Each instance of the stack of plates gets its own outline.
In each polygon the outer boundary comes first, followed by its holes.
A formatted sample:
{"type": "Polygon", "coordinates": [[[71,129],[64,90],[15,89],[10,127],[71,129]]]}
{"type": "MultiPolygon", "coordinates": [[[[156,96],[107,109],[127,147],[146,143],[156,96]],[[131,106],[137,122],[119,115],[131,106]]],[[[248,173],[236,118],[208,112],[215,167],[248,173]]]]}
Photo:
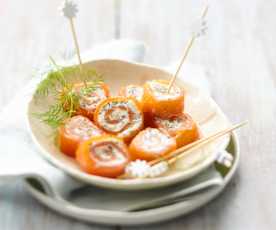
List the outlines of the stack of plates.
{"type": "MultiPolygon", "coordinates": [[[[211,187],[192,194],[175,199],[157,203],[154,204],[154,207],[150,207],[150,200],[157,191],[153,190],[145,191],[131,191],[131,192],[102,189],[90,186],[79,190],[70,195],[68,202],[57,200],[46,195],[36,184],[31,181],[26,181],[27,188],[32,195],[39,201],[50,208],[64,215],[81,220],[94,223],[109,225],[138,225],[159,222],[171,219],[183,215],[187,214],[201,207],[216,197],[222,191],[233,176],[237,168],[239,161],[239,146],[237,137],[234,133],[227,148],[234,158],[233,166],[229,169],[217,164],[213,167],[202,172],[202,174],[208,173],[212,175],[219,173],[223,179],[221,183],[211,187]],[[131,205],[125,201],[130,199],[134,200],[131,205]],[[146,200],[144,208],[140,200],[146,200]],[[139,210],[135,211],[134,208],[142,208],[139,210]],[[132,204],[141,204],[136,207],[132,204]]],[[[161,189],[165,193],[170,189],[175,192],[180,191],[185,187],[189,186],[190,181],[186,181],[170,188],[157,189],[159,194],[161,189]]],[[[190,180],[196,180],[196,177],[190,180]]]]}
{"type": "MultiPolygon", "coordinates": [[[[34,118],[31,114],[39,112],[49,103],[50,98],[46,98],[42,103],[38,104],[31,100],[28,109],[28,120],[30,132],[37,147],[44,158],[51,163],[71,176],[90,185],[85,188],[75,191],[65,200],[51,197],[44,193],[38,184],[31,181],[26,182],[28,189],[40,202],[62,214],[86,221],[103,224],[138,225],[164,221],[190,212],[202,206],[219,194],[232,177],[237,167],[239,159],[239,150],[238,141],[235,135],[224,137],[192,153],[187,157],[179,160],[170,169],[167,175],[157,178],[147,179],[121,180],[97,177],[82,172],[74,160],[70,159],[61,153],[53,141],[49,139],[51,130],[46,125],[34,118]],[[228,169],[214,163],[217,157],[216,151],[226,147],[234,159],[233,165],[228,169]],[[207,189],[199,189],[201,185],[205,188],[208,183],[212,183],[207,189]],[[189,190],[189,195],[182,193],[189,190]]],[[[130,84],[141,84],[147,80],[157,79],[170,79],[171,75],[167,72],[151,66],[116,60],[99,60],[86,63],[87,68],[92,68],[103,74],[106,82],[110,87],[113,94],[117,93],[120,87],[130,84]]],[[[204,136],[208,136],[230,126],[229,121],[217,105],[210,97],[191,85],[180,80],[176,83],[185,89],[185,111],[189,113],[199,125],[204,136]]]]}

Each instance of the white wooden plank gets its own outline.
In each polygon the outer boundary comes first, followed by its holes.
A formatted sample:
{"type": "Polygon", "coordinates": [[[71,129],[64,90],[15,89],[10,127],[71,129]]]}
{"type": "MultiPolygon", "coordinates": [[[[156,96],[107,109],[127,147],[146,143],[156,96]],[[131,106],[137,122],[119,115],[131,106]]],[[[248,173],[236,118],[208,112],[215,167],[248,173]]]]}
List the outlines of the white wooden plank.
{"type": "MultiPolygon", "coordinates": [[[[190,61],[206,65],[213,87],[216,100],[233,121],[250,119],[250,127],[241,131],[242,162],[238,174],[220,197],[204,208],[190,215],[166,223],[131,229],[210,229],[215,230],[226,229],[275,229],[276,189],[275,179],[276,167],[276,132],[274,126],[274,115],[276,111],[275,78],[276,69],[274,62],[276,55],[274,44],[276,37],[274,27],[276,4],[272,0],[264,2],[258,0],[248,1],[225,1],[213,0],[209,16],[210,28],[208,37],[202,39],[192,50],[190,61]]],[[[186,29],[194,17],[199,14],[203,1],[166,0],[152,1],[145,0],[133,1],[122,0],[119,6],[108,0],[82,1],[77,26],[82,48],[88,48],[96,42],[119,36],[144,40],[149,48],[146,61],[155,64],[164,64],[180,56],[188,36],[186,29]],[[120,23],[120,28],[115,28],[114,18],[120,23]],[[114,13],[114,5],[120,12],[114,13]]],[[[0,55],[1,71],[0,102],[3,106],[13,94],[29,77],[31,67],[58,49],[63,48],[71,43],[69,34],[64,21],[55,10],[60,1],[6,1],[2,0],[0,12],[1,16],[0,24],[1,28],[9,28],[1,34],[0,55]],[[36,9],[30,13],[26,10],[31,6],[36,9]]],[[[98,226],[83,224],[58,215],[41,206],[23,191],[20,183],[0,189],[0,229],[63,229],[97,229],[98,226]]]]}
{"type": "MultiPolygon", "coordinates": [[[[232,121],[250,120],[250,127],[243,129],[240,136],[242,153],[241,165],[238,174],[220,197],[204,208],[190,215],[169,222],[135,229],[210,229],[214,230],[225,229],[253,229],[272,229],[276,228],[275,213],[276,205],[275,201],[276,187],[274,176],[276,171],[275,141],[276,133],[274,126],[276,103],[274,58],[276,54],[274,46],[276,35],[272,28],[275,17],[273,13],[275,9],[275,2],[271,1],[264,3],[258,0],[253,1],[213,1],[209,15],[209,24],[210,28],[208,36],[201,44],[199,48],[194,48],[190,61],[204,64],[209,72],[215,98],[232,121]]],[[[150,47],[147,61],[160,65],[175,58],[182,44],[178,31],[182,24],[171,23],[178,20],[179,15],[185,14],[184,4],[192,9],[194,5],[194,1],[171,1],[167,4],[161,1],[125,1],[125,9],[122,4],[123,12],[131,23],[122,23],[121,30],[124,36],[139,37],[148,43],[150,47]],[[172,16],[167,18],[168,12],[171,12],[172,16]],[[158,39],[163,34],[166,38],[158,39]]]]}
{"type": "MultiPolygon", "coordinates": [[[[204,5],[201,1],[193,1],[193,5],[190,1],[173,0],[169,1],[164,0],[154,1],[140,0],[142,1],[131,1],[123,0],[121,4],[121,35],[124,37],[140,39],[148,45],[148,52],[145,60],[150,63],[159,64],[167,63],[172,60],[179,57],[182,53],[189,37],[189,27],[194,20],[199,17],[202,12],[204,5]]],[[[198,51],[198,49],[194,49],[191,56],[192,60],[198,51]]]]}

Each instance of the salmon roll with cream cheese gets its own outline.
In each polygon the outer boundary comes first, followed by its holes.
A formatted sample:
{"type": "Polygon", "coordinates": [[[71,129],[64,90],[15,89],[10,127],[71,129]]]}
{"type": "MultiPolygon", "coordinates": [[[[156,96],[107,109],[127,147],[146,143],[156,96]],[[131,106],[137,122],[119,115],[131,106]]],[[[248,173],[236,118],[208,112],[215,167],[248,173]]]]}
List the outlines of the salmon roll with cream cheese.
{"type": "Polygon", "coordinates": [[[58,144],[61,151],[67,155],[73,157],[75,156],[75,152],[78,146],[81,142],[86,140],[92,137],[93,136],[99,136],[104,134],[104,131],[103,131],[97,127],[94,123],[84,116],[78,115],[65,120],[64,124],[59,127],[58,130],[58,144]]]}
{"type": "Polygon", "coordinates": [[[149,161],[159,158],[176,149],[176,143],[175,139],[169,136],[162,132],[158,129],[154,128],[146,128],[137,135],[131,142],[129,148],[130,155],[133,160],[138,159],[149,161]]]}
{"type": "Polygon", "coordinates": [[[169,118],[166,119],[158,117],[154,117],[153,122],[154,126],[170,136],[175,138],[177,143],[177,148],[178,148],[191,143],[199,139],[200,137],[200,132],[198,126],[188,114],[183,113],[182,115],[169,118]]]}
{"type": "Polygon", "coordinates": [[[143,127],[143,113],[140,108],[139,104],[134,100],[130,98],[118,97],[112,97],[114,98],[109,98],[100,103],[97,108],[94,115],[94,120],[99,127],[108,133],[115,135],[121,138],[127,142],[131,140],[143,127]]]}
{"type": "Polygon", "coordinates": [[[149,112],[154,115],[159,117],[166,118],[182,114],[184,109],[184,93],[182,89],[174,85],[168,92],[169,81],[163,80],[153,80],[145,83],[144,86],[143,104],[143,108],[145,112],[149,112]]]}
{"type": "Polygon", "coordinates": [[[80,96],[79,101],[79,107],[76,113],[87,117],[91,120],[93,120],[93,116],[95,111],[98,104],[104,100],[109,97],[109,89],[107,85],[103,83],[101,83],[92,87],[92,89],[89,88],[89,84],[94,84],[92,83],[87,82],[88,90],[91,90],[91,92],[86,92],[85,87],[86,87],[84,83],[79,83],[74,85],[74,89],[79,95],[80,96]]]}
{"type": "Polygon", "coordinates": [[[99,176],[106,177],[114,178],[119,176],[124,173],[124,170],[127,164],[129,163],[130,159],[127,147],[123,140],[117,137],[111,136],[102,136],[100,137],[94,137],[80,144],[77,151],[76,156],[77,161],[82,169],[87,173],[99,176]]]}

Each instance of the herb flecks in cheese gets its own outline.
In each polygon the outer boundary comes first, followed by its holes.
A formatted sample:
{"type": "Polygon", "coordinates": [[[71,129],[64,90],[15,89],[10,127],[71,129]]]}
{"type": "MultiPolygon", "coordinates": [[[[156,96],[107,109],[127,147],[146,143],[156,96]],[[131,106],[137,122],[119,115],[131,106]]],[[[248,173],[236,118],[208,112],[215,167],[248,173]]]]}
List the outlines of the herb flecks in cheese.
{"type": "Polygon", "coordinates": [[[182,92],[180,88],[174,85],[168,93],[168,89],[169,85],[165,83],[156,81],[150,81],[149,84],[150,88],[153,93],[153,94],[157,99],[162,100],[170,100],[175,99],[181,96],[182,92]]]}
{"type": "Polygon", "coordinates": [[[65,125],[65,129],[67,133],[69,133],[77,138],[85,139],[89,139],[90,137],[102,134],[101,130],[96,127],[90,120],[84,117],[80,116],[76,116],[71,118],[70,119],[65,125]]]}
{"type": "Polygon", "coordinates": [[[99,125],[109,132],[118,134],[118,136],[123,138],[133,132],[139,129],[142,125],[143,121],[141,112],[133,100],[127,100],[123,101],[117,100],[119,101],[111,101],[107,103],[102,106],[99,112],[98,120],[97,121],[99,125]]]}
{"type": "Polygon", "coordinates": [[[126,162],[127,162],[127,158],[124,151],[125,151],[123,147],[120,142],[116,141],[111,138],[109,139],[96,144],[92,144],[90,147],[90,157],[94,159],[95,161],[100,163],[102,165],[113,166],[120,165],[126,162]]]}

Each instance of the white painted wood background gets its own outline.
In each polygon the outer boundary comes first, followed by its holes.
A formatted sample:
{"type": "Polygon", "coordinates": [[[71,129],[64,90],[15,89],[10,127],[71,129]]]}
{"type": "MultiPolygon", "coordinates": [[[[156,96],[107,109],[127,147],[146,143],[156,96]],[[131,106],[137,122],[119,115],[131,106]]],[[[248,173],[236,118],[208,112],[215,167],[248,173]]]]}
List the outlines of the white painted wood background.
{"type": "MultiPolygon", "coordinates": [[[[240,168],[237,175],[221,196],[203,208],[187,216],[165,223],[133,229],[159,229],[234,230],[265,230],[276,229],[276,124],[275,120],[276,106],[276,67],[274,63],[276,59],[276,0],[263,1],[259,0],[212,0],[209,15],[209,35],[196,44],[190,57],[191,62],[206,65],[213,88],[214,98],[234,123],[249,118],[250,126],[240,131],[242,156],[240,168]]],[[[89,48],[98,43],[122,37],[139,39],[147,43],[149,48],[145,61],[154,64],[165,64],[178,58],[187,40],[186,28],[194,17],[200,13],[204,1],[194,0],[138,0],[79,0],[80,11],[77,22],[77,30],[80,39],[81,49],[89,48]]],[[[32,68],[46,59],[48,55],[63,49],[72,42],[66,22],[56,11],[60,0],[30,0],[26,1],[10,0],[0,0],[0,103],[3,107],[11,99],[15,92],[31,78],[32,68]]],[[[13,185],[0,186],[0,230],[75,229],[120,229],[120,227],[110,228],[86,224],[58,215],[44,207],[27,194],[20,182],[13,185]]]]}

